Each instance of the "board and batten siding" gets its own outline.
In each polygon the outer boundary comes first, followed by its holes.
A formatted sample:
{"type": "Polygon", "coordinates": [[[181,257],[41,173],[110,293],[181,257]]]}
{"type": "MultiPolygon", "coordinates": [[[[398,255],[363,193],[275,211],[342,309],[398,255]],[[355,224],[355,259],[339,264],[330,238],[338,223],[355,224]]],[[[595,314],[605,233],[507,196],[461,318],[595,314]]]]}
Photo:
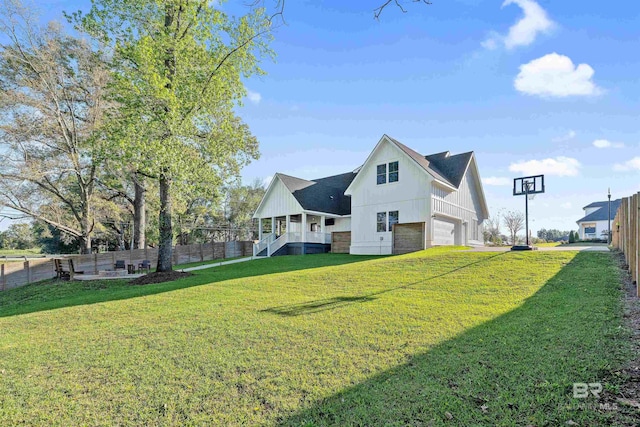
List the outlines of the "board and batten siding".
{"type": "Polygon", "coordinates": [[[464,244],[482,244],[483,239],[482,234],[482,223],[484,219],[482,212],[482,207],[478,193],[478,182],[470,166],[457,191],[453,191],[442,186],[434,182],[431,187],[432,208],[435,215],[441,214],[443,217],[454,218],[460,221],[460,232],[464,233],[465,227],[461,227],[463,223],[467,223],[466,230],[467,236],[462,236],[457,243],[464,244]]]}
{"type": "Polygon", "coordinates": [[[351,217],[342,217],[340,218],[335,218],[334,220],[335,222],[333,226],[326,226],[324,231],[328,233],[335,232],[345,232],[351,230],[351,217]]]}
{"type": "Polygon", "coordinates": [[[257,218],[268,218],[280,216],[298,214],[302,213],[302,207],[281,180],[276,177],[264,197],[262,205],[254,215],[257,218]]]}
{"type": "Polygon", "coordinates": [[[376,232],[377,212],[399,211],[399,223],[406,223],[425,222],[430,216],[430,198],[429,191],[431,178],[424,170],[398,148],[387,140],[379,144],[358,174],[351,188],[351,254],[391,254],[393,249],[392,231],[376,232]],[[377,185],[377,165],[397,161],[399,165],[399,178],[398,182],[377,185]]]}

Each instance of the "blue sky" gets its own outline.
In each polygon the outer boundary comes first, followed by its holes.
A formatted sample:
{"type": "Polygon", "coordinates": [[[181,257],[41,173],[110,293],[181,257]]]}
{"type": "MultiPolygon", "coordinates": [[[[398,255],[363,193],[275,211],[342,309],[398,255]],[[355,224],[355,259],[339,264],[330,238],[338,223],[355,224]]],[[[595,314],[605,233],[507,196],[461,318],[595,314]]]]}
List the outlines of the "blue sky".
{"type": "MultiPolygon", "coordinates": [[[[262,157],[241,172],[244,182],[269,179],[276,171],[309,179],[350,171],[362,163],[384,132],[425,155],[446,150],[456,153],[475,150],[491,214],[524,208],[524,199],[511,197],[511,181],[516,176],[545,173],[547,193],[530,202],[531,228],[577,229],[575,221],[582,216],[582,207],[595,200],[605,200],[609,186],[615,199],[640,190],[640,129],[638,125],[640,89],[640,2],[620,2],[610,7],[599,1],[467,0],[434,0],[430,6],[405,1],[407,14],[390,5],[377,22],[372,12],[383,0],[340,1],[302,0],[286,2],[286,25],[277,30],[272,47],[278,58],[262,63],[268,75],[245,81],[250,94],[239,112],[260,141],[262,157]]],[[[88,1],[57,0],[41,4],[45,19],[59,19],[62,10],[87,9],[88,1]]],[[[242,12],[241,2],[234,0],[221,6],[229,10],[242,12]]]]}

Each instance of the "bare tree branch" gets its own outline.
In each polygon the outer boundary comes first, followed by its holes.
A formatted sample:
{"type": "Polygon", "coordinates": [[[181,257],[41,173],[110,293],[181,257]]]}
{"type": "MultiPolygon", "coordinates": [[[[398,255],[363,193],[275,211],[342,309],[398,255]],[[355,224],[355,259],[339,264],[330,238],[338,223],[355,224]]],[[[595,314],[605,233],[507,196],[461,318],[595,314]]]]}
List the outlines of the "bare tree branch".
{"type": "MultiPolygon", "coordinates": [[[[389,4],[394,3],[403,13],[407,12],[399,0],[386,0],[385,2],[374,10],[374,19],[379,20],[380,17],[383,11],[389,4]]],[[[428,5],[432,4],[430,0],[411,0],[411,2],[416,3],[423,3],[428,5]]]]}

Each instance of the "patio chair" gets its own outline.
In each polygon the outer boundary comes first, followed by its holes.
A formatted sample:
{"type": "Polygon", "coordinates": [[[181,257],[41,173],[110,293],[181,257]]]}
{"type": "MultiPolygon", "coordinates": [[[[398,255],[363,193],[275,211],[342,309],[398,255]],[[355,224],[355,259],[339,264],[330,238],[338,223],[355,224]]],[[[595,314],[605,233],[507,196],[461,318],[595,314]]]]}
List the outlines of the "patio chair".
{"type": "Polygon", "coordinates": [[[121,269],[125,270],[126,268],[125,260],[117,260],[115,264],[114,265],[114,269],[116,270],[121,269]]]}
{"type": "Polygon", "coordinates": [[[59,259],[54,259],[54,266],[56,274],[56,278],[58,279],[65,280],[69,280],[70,278],[70,272],[64,270],[62,263],[63,260],[59,259]]]}
{"type": "Polygon", "coordinates": [[[68,260],[69,270],[69,279],[72,280],[74,279],[74,275],[79,274],[84,274],[84,271],[76,271],[74,265],[73,260],[71,259],[68,260]]]}
{"type": "Polygon", "coordinates": [[[147,275],[150,271],[150,268],[151,264],[149,260],[143,260],[142,262],[138,263],[137,269],[138,273],[141,273],[142,271],[146,271],[147,275]]]}

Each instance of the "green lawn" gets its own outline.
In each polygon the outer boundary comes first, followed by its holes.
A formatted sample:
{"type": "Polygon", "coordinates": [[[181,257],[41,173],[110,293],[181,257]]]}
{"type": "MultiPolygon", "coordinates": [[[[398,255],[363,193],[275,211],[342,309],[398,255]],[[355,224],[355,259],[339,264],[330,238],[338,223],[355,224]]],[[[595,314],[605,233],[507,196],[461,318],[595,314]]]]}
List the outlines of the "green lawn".
{"type": "Polygon", "coordinates": [[[33,248],[31,249],[26,249],[22,250],[14,249],[0,249],[0,256],[15,256],[20,257],[26,255],[37,255],[41,254],[41,249],[39,248],[33,248]]]}
{"type": "Polygon", "coordinates": [[[181,269],[196,267],[204,265],[213,265],[217,264],[221,262],[225,262],[238,259],[251,257],[249,256],[240,256],[238,257],[223,258],[212,260],[204,261],[200,261],[175,265],[174,268],[176,270],[183,270],[181,269]]]}
{"type": "Polygon", "coordinates": [[[591,252],[472,253],[439,249],[395,257],[358,257],[333,254],[274,258],[196,271],[194,276],[170,283],[134,287],[123,281],[39,285],[0,292],[0,425],[430,425],[564,425],[569,419],[581,425],[607,425],[613,413],[583,408],[586,402],[571,397],[573,382],[602,382],[610,389],[618,384],[611,373],[629,356],[628,333],[622,326],[618,271],[611,254],[591,252]]]}

